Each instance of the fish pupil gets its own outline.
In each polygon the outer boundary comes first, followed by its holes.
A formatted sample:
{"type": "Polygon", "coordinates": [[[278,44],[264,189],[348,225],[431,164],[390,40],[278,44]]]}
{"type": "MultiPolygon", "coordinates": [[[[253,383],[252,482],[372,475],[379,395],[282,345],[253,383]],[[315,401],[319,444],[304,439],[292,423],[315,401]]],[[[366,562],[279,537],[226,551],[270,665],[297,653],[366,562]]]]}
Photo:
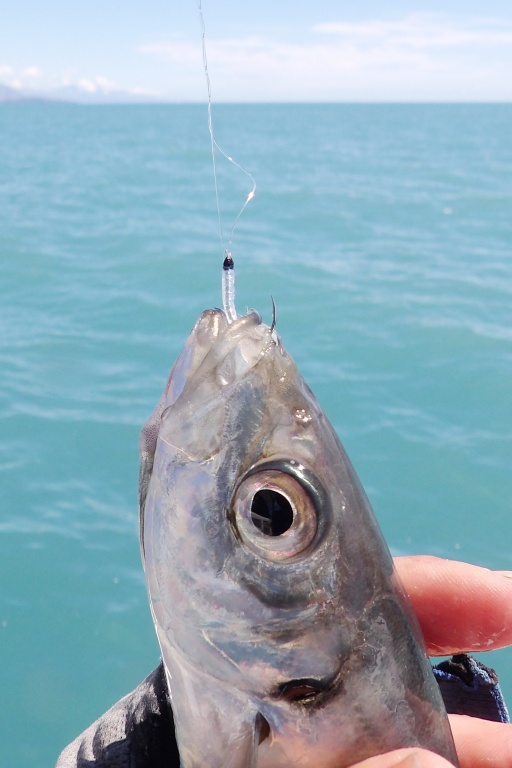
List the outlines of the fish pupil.
{"type": "Polygon", "coordinates": [[[268,489],[264,489],[255,493],[251,506],[251,519],[256,528],[265,535],[274,537],[279,536],[286,532],[291,526],[293,522],[293,510],[291,504],[285,496],[276,491],[268,489]]]}

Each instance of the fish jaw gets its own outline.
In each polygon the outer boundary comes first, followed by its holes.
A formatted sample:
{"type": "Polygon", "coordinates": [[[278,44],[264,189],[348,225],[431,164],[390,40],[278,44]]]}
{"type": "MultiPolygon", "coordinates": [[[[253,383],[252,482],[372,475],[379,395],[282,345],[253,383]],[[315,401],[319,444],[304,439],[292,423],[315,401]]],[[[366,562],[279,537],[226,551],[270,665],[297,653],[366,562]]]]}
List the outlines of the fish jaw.
{"type": "Polygon", "coordinates": [[[363,490],[345,452],[323,412],[274,333],[253,312],[228,325],[220,310],[211,310],[200,317],[174,369],[163,396],[143,435],[141,509],[143,552],[151,607],[168,676],[183,768],[226,766],[226,754],[233,755],[232,768],[273,768],[290,765],[343,768],[366,757],[404,746],[423,746],[457,762],[447,720],[416,621],[395,574],[392,561],[363,490]],[[272,494],[277,487],[293,506],[293,523],[281,534],[268,536],[251,524],[256,486],[272,494]],[[198,712],[203,723],[215,723],[214,736],[199,730],[198,712]],[[306,679],[312,696],[295,696],[306,679]],[[263,721],[267,735],[257,749],[263,721]]]}

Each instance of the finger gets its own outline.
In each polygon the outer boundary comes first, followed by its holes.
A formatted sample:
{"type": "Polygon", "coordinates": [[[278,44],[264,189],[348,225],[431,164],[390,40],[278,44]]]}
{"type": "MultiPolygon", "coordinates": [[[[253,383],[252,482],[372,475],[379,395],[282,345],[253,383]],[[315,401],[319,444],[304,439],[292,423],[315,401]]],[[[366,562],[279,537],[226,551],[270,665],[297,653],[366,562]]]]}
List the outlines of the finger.
{"type": "Polygon", "coordinates": [[[463,651],[484,651],[512,644],[512,574],[492,571],[465,563],[426,556],[395,558],[395,564],[399,575],[412,602],[422,628],[429,653],[433,655],[446,655],[463,651]]]}
{"type": "Polygon", "coordinates": [[[410,749],[401,749],[382,755],[374,756],[354,765],[352,768],[453,768],[452,764],[438,755],[419,748],[414,748],[410,749]]]}
{"type": "Polygon", "coordinates": [[[450,722],[460,762],[460,768],[509,768],[512,764],[512,725],[487,721],[461,715],[449,715],[450,722]]]}

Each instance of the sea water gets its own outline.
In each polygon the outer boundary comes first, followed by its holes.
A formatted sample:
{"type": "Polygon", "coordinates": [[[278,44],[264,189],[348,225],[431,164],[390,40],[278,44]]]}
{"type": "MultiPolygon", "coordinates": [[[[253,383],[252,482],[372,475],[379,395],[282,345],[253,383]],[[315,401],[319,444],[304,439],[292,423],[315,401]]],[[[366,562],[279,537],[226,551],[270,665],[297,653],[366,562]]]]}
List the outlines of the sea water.
{"type": "MultiPolygon", "coordinates": [[[[84,106],[49,104],[13,104],[0,107],[0,430],[1,512],[0,522],[2,682],[0,763],[13,768],[52,766],[61,748],[144,677],[158,662],[158,649],[148,608],[139,554],[137,519],[138,435],[195,320],[203,309],[220,304],[221,249],[214,192],[206,111],[204,106],[84,106]]],[[[512,571],[512,105],[220,105],[213,108],[217,142],[256,177],[258,191],[240,221],[231,245],[237,268],[237,310],[256,307],[269,323],[275,297],[278,331],[335,426],[356,467],[394,554],[427,553],[512,571]]],[[[219,159],[219,191],[225,239],[250,187],[246,177],[219,159]]],[[[512,654],[505,651],[481,657],[499,670],[507,698],[512,702],[512,654]]]]}

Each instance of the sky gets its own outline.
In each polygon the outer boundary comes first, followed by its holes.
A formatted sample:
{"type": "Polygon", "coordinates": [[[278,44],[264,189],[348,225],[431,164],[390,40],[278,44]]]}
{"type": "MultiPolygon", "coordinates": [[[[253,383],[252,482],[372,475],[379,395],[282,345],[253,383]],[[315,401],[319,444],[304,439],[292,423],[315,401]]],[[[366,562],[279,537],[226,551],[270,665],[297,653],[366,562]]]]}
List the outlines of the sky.
{"type": "MultiPolygon", "coordinates": [[[[361,0],[348,2],[333,0],[202,0],[208,66],[213,102],[310,101],[512,101],[512,2],[508,0],[431,0],[422,2],[361,0]]],[[[198,0],[20,0],[5,4],[0,14],[0,83],[16,88],[44,92],[60,88],[78,88],[84,95],[106,97],[120,90],[131,97],[143,96],[177,102],[203,102],[206,94],[198,0]]]]}

